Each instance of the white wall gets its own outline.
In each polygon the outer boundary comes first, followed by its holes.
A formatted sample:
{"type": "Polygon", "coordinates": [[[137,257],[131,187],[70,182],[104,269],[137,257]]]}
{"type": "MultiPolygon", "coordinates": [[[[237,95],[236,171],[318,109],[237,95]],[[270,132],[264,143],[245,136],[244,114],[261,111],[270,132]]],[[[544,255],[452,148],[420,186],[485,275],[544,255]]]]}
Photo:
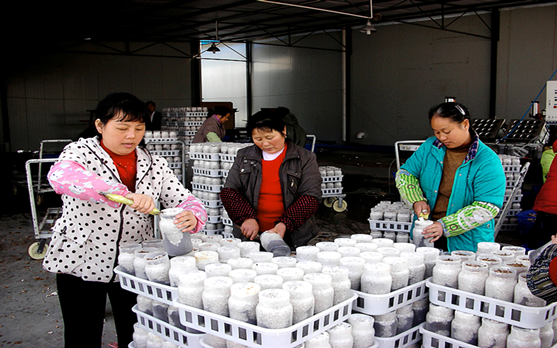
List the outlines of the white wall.
{"type": "MultiPolygon", "coordinates": [[[[88,110],[94,109],[100,99],[112,92],[130,92],[145,101],[152,100],[157,103],[157,108],[191,105],[191,87],[190,64],[189,59],[75,53],[46,55],[16,68],[10,72],[7,81],[7,100],[12,150],[37,150],[42,139],[76,138],[79,133],[86,128],[89,117],[88,110]]],[[[142,52],[145,54],[166,54],[172,50],[160,44],[142,52]]],[[[82,47],[98,53],[109,51],[98,46],[82,47]]],[[[124,47],[111,45],[120,49],[124,47]]]]}

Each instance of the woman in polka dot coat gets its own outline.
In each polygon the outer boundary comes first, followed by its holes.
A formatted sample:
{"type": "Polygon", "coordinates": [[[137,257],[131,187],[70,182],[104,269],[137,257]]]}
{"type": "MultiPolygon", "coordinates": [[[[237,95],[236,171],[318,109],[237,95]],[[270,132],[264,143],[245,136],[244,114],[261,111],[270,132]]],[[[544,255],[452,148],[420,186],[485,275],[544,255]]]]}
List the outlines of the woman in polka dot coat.
{"type": "Polygon", "coordinates": [[[42,266],[48,271],[57,273],[57,287],[64,323],[65,347],[97,347],[101,346],[103,323],[107,294],[110,300],[115,320],[119,347],[127,347],[132,338],[133,325],[137,320],[131,309],[136,302],[136,295],[121,289],[113,269],[117,266],[119,246],[153,238],[153,216],[148,213],[154,209],[157,200],[166,208],[181,207],[185,210],[176,217],[175,223],[186,233],[197,233],[205,224],[207,216],[203,206],[178,180],[164,158],[157,156],[138,146],[145,132],[145,105],[134,96],[126,93],[114,93],[102,100],[96,110],[97,119],[95,123],[99,136],[80,140],[66,146],[58,161],[51,169],[48,176],[51,185],[63,198],[63,213],[53,226],[53,236],[42,266]],[[134,201],[130,206],[108,200],[99,192],[108,192],[121,195],[134,201]]]}

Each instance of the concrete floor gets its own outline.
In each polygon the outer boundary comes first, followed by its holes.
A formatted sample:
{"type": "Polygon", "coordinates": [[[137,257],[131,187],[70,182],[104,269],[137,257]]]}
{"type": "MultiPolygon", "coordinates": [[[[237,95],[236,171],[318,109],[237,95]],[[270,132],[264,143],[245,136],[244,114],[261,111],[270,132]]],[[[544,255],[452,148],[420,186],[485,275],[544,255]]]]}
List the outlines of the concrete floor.
{"type": "MultiPolygon", "coordinates": [[[[9,199],[9,204],[4,200],[3,209],[0,210],[0,287],[0,346],[13,347],[63,347],[63,324],[59,308],[54,275],[43,270],[40,261],[34,260],[28,256],[27,249],[35,240],[26,187],[9,199]]],[[[322,204],[316,216],[323,233],[315,240],[330,240],[340,235],[347,235],[355,233],[369,233],[369,209],[382,200],[400,200],[390,173],[396,170],[394,153],[344,149],[324,148],[317,151],[319,165],[334,165],[342,168],[344,176],[343,183],[348,209],[340,214],[322,204]]],[[[105,331],[103,337],[103,347],[108,347],[108,343],[116,341],[110,306],[107,305],[105,331]]],[[[50,197],[46,194],[44,202],[38,210],[58,206],[59,198],[52,193],[50,197]]],[[[506,233],[499,235],[498,241],[510,244],[516,244],[518,240],[516,234],[506,233]]]]}

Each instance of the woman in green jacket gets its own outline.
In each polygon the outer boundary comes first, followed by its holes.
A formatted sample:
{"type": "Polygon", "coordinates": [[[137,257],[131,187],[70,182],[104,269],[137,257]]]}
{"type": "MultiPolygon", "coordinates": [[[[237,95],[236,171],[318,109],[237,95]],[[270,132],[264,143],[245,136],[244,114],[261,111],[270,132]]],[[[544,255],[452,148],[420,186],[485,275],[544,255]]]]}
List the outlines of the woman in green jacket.
{"type": "Polygon", "coordinates": [[[403,200],[412,205],[416,216],[427,216],[436,222],[424,229],[424,236],[434,242],[436,247],[446,250],[477,250],[477,242],[494,241],[494,218],[498,213],[503,204],[506,182],[501,162],[498,156],[480,140],[476,132],[471,129],[469,110],[462,104],[451,102],[441,104],[429,110],[429,121],[435,136],[426,140],[398,171],[396,177],[396,184],[403,200]]]}

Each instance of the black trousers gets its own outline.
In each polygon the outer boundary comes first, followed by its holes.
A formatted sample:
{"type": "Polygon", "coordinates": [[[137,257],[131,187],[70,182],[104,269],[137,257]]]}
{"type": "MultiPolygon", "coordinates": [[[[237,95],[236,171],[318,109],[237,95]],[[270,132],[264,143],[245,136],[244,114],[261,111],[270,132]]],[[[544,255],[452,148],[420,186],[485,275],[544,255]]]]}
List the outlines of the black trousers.
{"type": "Polygon", "coordinates": [[[537,212],[536,219],[531,229],[527,234],[526,243],[527,247],[531,249],[536,249],[542,246],[551,240],[551,236],[557,234],[557,215],[552,214],[543,212],[537,212]]]}
{"type": "Polygon", "coordinates": [[[102,338],[107,294],[112,307],[119,347],[127,347],[133,339],[133,326],[137,321],[137,315],[131,310],[137,301],[137,295],[121,288],[119,283],[106,283],[87,281],[75,276],[64,274],[56,274],[57,289],[64,325],[64,348],[83,348],[87,347],[98,348],[102,346],[102,338]]]}

